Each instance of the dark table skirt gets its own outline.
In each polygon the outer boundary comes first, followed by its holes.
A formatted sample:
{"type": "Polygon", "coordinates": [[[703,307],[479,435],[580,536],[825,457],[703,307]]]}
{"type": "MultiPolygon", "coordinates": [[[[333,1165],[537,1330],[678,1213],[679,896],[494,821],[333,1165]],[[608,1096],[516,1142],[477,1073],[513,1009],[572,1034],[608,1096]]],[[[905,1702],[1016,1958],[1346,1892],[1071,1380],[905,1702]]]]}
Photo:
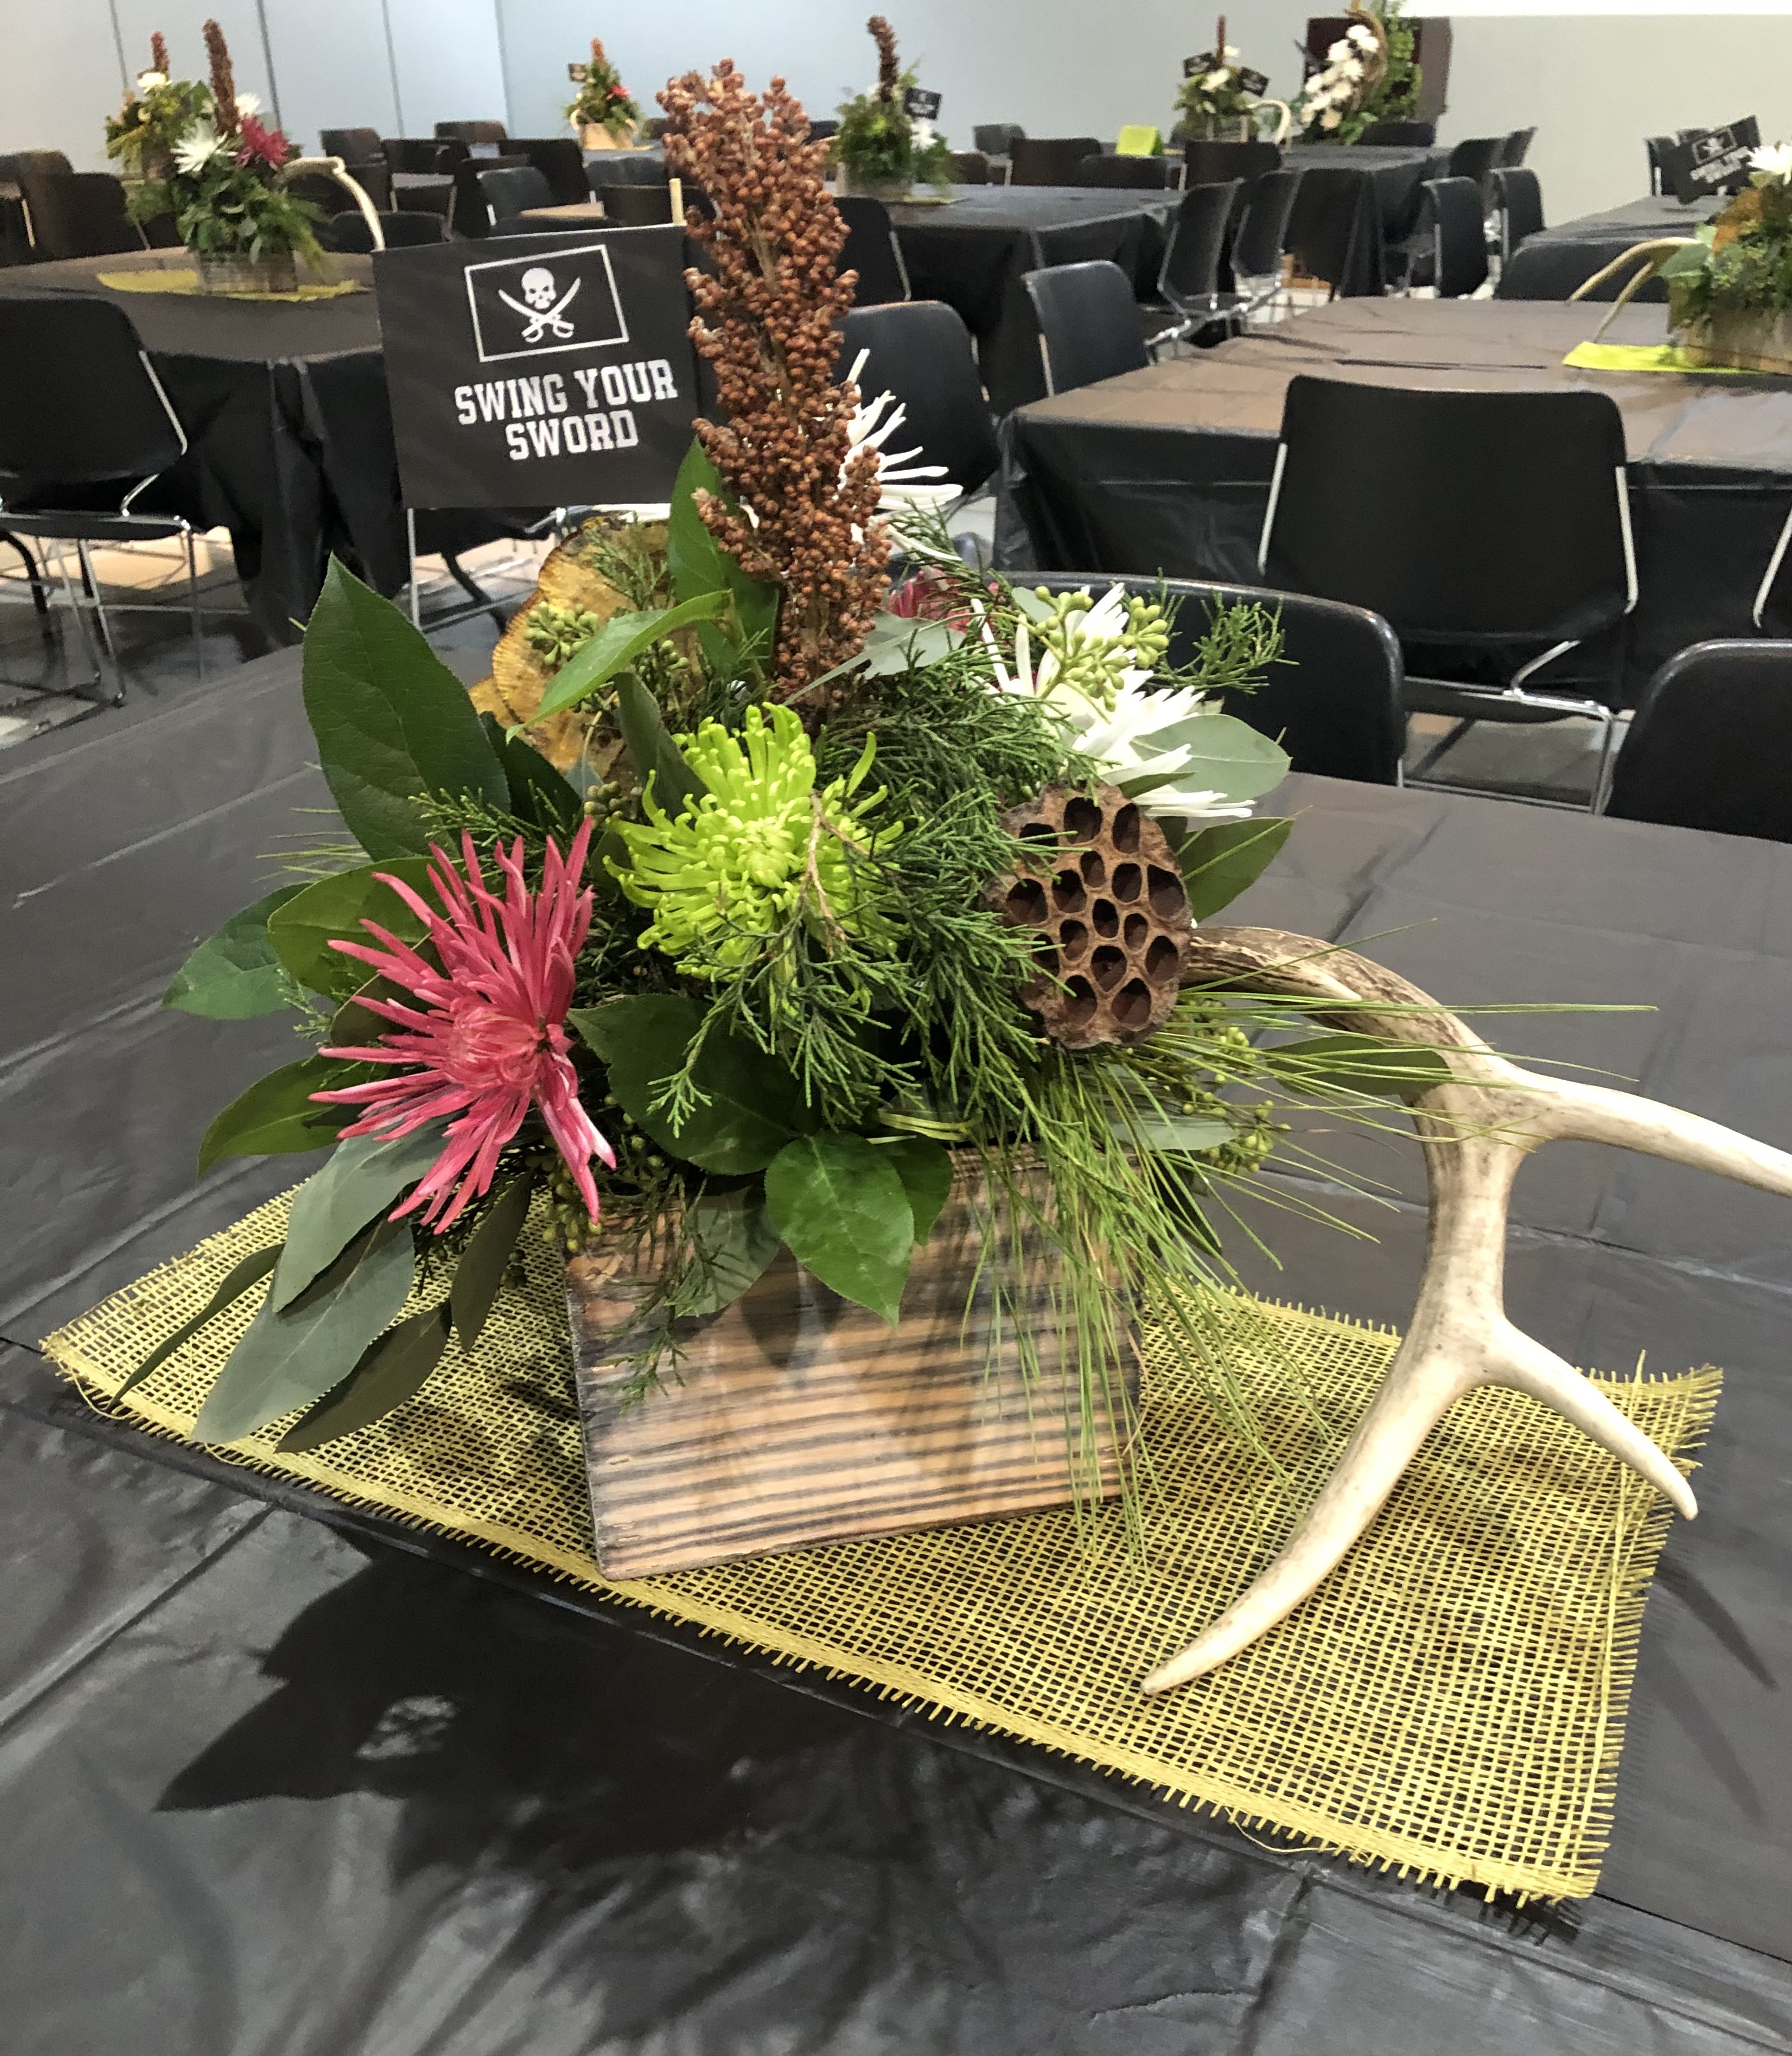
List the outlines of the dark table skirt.
{"type": "MultiPolygon", "coordinates": [[[[1707,201],[1684,205],[1670,194],[1640,200],[1603,214],[1576,219],[1527,236],[1504,268],[1495,292],[1498,299],[1565,301],[1580,285],[1639,243],[1671,236],[1690,236],[1716,212],[1719,203],[1707,201]]],[[[1648,304],[1666,304],[1667,291],[1661,281],[1652,279],[1634,298],[1648,304]]],[[[1589,297],[1601,302],[1614,300],[1629,275],[1627,272],[1604,283],[1589,297]]]]}
{"type": "MultiPolygon", "coordinates": [[[[1188,359],[1173,361],[1028,407],[1005,424],[1006,488],[998,532],[998,560],[1014,567],[1165,575],[1252,583],[1286,384],[1297,372],[1408,385],[1535,389],[1538,386],[1590,385],[1609,392],[1621,408],[1628,443],[1640,597],[1629,627],[1625,679],[1630,701],[1667,658],[1701,639],[1750,634],[1752,603],[1792,498],[1792,388],[1784,380],[1566,371],[1560,360],[1603,318],[1596,308],[1389,299],[1335,304],[1188,359]]],[[[1661,341],[1662,315],[1648,309],[1623,313],[1608,340],[1661,341]]]]}
{"type": "Polygon", "coordinates": [[[1358,145],[1302,144],[1288,150],[1284,164],[1303,174],[1289,224],[1286,245],[1309,275],[1331,284],[1335,298],[1380,296],[1392,276],[1391,251],[1418,224],[1424,180],[1444,175],[1449,152],[1434,149],[1358,145]]]}

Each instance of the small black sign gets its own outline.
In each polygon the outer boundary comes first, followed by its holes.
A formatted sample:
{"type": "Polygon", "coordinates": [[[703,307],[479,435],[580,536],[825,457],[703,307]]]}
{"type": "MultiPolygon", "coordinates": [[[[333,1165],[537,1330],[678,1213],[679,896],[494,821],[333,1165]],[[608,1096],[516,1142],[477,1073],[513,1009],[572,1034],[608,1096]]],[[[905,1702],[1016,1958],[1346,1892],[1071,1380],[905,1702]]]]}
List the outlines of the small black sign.
{"type": "Polygon", "coordinates": [[[1707,131],[1682,131],[1676,145],[1663,153],[1664,178],[1683,202],[1689,203],[1704,197],[1739,192],[1749,183],[1750,154],[1759,141],[1758,122],[1753,117],[1741,121],[1707,131]]]}
{"type": "Polygon", "coordinates": [[[643,503],[667,500],[698,409],[682,229],[671,225],[461,243],[381,252],[375,259],[376,290],[401,475],[407,505],[432,508],[643,503]]]}
{"type": "Polygon", "coordinates": [[[1239,83],[1245,92],[1259,98],[1267,92],[1269,83],[1268,76],[1247,68],[1240,68],[1238,73],[1239,83]]]}
{"type": "Polygon", "coordinates": [[[583,83],[588,76],[588,65],[583,62],[573,61],[568,62],[567,71],[568,80],[575,83],[583,83]]]}
{"type": "Polygon", "coordinates": [[[938,117],[943,97],[940,93],[917,88],[909,88],[904,92],[904,105],[905,113],[912,119],[932,121],[938,117]]]}
{"type": "MultiPolygon", "coordinates": [[[[1248,68],[1238,67],[1236,73],[1237,85],[1247,94],[1259,97],[1267,92],[1269,82],[1268,76],[1248,68]]],[[[1213,70],[1220,61],[1212,52],[1185,58],[1181,65],[1184,78],[1191,78],[1213,70]]]]}

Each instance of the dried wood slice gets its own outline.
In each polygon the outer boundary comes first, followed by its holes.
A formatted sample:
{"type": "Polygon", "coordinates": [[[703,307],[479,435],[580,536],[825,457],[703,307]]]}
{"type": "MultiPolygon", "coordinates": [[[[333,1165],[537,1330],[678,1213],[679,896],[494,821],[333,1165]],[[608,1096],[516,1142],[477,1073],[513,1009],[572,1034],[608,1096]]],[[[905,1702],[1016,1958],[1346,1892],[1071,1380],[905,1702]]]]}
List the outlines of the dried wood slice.
{"type": "Polygon", "coordinates": [[[1037,868],[1023,866],[996,884],[991,900],[1011,923],[1035,933],[1039,971],[1019,994],[1023,1005],[1039,1014],[1052,1039],[1073,1050],[1135,1041],[1161,1027],[1173,1009],[1195,928],[1181,873],[1161,828],[1115,786],[1086,790],[1054,787],[1003,817],[1007,830],[1037,852],[1037,868]]]}

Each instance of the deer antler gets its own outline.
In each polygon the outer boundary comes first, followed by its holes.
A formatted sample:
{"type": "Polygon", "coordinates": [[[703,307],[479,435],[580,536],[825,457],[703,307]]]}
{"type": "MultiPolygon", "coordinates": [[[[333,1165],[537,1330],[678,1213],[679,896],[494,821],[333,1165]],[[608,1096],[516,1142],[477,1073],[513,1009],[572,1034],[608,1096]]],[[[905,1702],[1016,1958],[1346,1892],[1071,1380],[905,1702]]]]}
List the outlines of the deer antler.
{"type": "Polygon", "coordinates": [[[1351,953],[1272,930],[1201,927],[1183,974],[1185,983],[1220,984],[1319,1001],[1384,1002],[1396,1012],[1308,1010],[1318,1022],[1440,1049],[1454,1077],[1414,1095],[1414,1113],[1430,1189],[1426,1267],[1412,1321],[1380,1388],[1326,1483],[1282,1553],[1191,1646],[1143,1680],[1143,1691],[1159,1694],[1205,1674],[1250,1644],[1307,1598],[1368,1528],[1434,1425],[1458,1398],[1480,1385],[1510,1386],[1550,1405],[1693,1517],[1697,1506],[1684,1478],[1665,1454],[1582,1375],[1509,1322],[1502,1304],[1506,1216],[1515,1172],[1528,1153],[1558,1137],[1616,1143],[1792,1196],[1792,1157],[1700,1118],[1628,1093],[1532,1073],[1500,1057],[1461,1022],[1396,975],[1351,953]]]}

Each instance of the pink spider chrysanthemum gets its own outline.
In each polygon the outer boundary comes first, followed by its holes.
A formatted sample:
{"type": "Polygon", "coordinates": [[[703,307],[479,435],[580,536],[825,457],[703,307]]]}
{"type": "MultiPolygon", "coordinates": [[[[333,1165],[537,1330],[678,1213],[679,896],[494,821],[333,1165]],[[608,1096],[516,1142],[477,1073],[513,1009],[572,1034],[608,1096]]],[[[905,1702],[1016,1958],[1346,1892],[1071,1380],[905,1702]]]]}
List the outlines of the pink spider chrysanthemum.
{"type": "Polygon", "coordinates": [[[532,1104],[538,1108],[589,1213],[595,1216],[599,1204],[590,1166],[594,1156],[614,1167],[614,1153],[580,1105],[564,1022],[574,991],[574,962],[591,926],[592,892],[580,890],[591,829],[584,824],[564,859],[550,840],[540,892],[531,894],[522,876],[522,842],[494,853],[505,883],[501,898],[489,889],[470,835],[463,834],[464,880],[438,846],[429,877],[445,911],[437,913],[398,877],[377,874],[425,923],[441,969],[370,919],[361,923],[383,948],[337,939],[330,947],[358,959],[414,997],[417,1006],[367,997],[358,1003],[393,1025],[373,1048],[326,1048],[322,1054],[365,1063],[409,1067],[397,1074],[312,1097],[366,1109],[343,1133],[394,1139],[452,1114],[441,1156],[393,1217],[422,1206],[424,1220],[442,1233],[473,1200],[489,1190],[501,1151],[517,1132],[532,1104]]]}

